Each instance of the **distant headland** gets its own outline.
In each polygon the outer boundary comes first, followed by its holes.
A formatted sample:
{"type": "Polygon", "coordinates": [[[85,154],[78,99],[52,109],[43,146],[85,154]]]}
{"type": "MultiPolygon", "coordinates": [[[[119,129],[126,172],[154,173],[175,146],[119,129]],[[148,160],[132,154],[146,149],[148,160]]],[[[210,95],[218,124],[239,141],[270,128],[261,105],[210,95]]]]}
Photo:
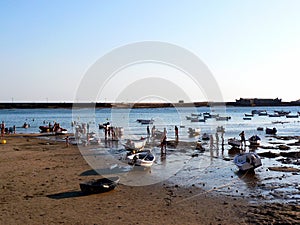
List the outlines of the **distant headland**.
{"type": "Polygon", "coordinates": [[[220,105],[233,106],[255,107],[258,106],[300,106],[300,99],[295,101],[285,102],[278,98],[274,99],[256,98],[241,98],[233,102],[188,102],[186,103],[182,100],[176,103],[106,103],[96,102],[86,103],[58,102],[44,103],[46,102],[15,102],[7,103],[9,102],[0,103],[0,109],[16,109],[39,108],[60,108],[85,107],[90,108],[88,107],[103,108],[152,108],[175,107],[207,107],[220,105]]]}

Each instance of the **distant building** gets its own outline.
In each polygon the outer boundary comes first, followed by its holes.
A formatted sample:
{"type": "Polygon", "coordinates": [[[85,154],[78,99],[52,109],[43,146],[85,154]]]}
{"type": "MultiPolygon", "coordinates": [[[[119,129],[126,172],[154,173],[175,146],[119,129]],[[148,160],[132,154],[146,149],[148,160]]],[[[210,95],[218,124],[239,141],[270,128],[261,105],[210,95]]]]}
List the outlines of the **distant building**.
{"type": "Polygon", "coordinates": [[[254,98],[239,98],[241,99],[237,99],[235,105],[238,106],[264,106],[281,105],[282,101],[282,100],[278,98],[274,99],[270,99],[254,98]]]}

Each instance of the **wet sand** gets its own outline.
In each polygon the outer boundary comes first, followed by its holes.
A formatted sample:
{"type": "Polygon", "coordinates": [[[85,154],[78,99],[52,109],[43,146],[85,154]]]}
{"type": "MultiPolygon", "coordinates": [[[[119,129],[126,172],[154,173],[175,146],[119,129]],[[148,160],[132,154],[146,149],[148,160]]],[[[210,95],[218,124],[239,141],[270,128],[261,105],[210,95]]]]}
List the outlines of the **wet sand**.
{"type": "Polygon", "coordinates": [[[202,191],[194,186],[189,187],[176,185],[166,181],[153,185],[138,187],[133,187],[120,184],[115,190],[107,193],[83,196],[78,183],[99,177],[85,161],[76,146],[66,147],[64,143],[35,138],[36,135],[29,135],[25,137],[22,135],[5,137],[7,144],[0,144],[0,198],[0,224],[160,224],[283,224],[300,224],[300,205],[278,203],[261,205],[249,203],[248,199],[229,196],[224,196],[211,192],[200,195],[194,195],[202,191]]]}

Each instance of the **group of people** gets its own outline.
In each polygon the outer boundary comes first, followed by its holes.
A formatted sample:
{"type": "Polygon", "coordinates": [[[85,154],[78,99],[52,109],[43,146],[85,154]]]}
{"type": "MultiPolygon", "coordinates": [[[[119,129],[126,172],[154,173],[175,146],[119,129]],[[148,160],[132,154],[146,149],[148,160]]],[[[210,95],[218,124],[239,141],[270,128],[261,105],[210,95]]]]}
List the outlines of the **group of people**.
{"type": "MultiPolygon", "coordinates": [[[[161,152],[162,154],[166,154],[167,138],[167,131],[165,127],[164,130],[161,135],[160,137],[161,143],[161,152]]],[[[149,138],[151,134],[151,137],[155,138],[157,136],[155,132],[156,132],[156,127],[154,126],[152,127],[151,132],[150,134],[150,128],[151,127],[147,126],[147,134],[149,138]]],[[[179,133],[178,128],[176,125],[174,129],[175,135],[175,140],[178,141],[179,139],[179,133]]]]}
{"type": "Polygon", "coordinates": [[[11,134],[11,133],[15,134],[16,132],[16,126],[14,125],[13,127],[9,127],[9,128],[5,126],[5,122],[3,120],[1,124],[0,123],[1,134],[1,138],[3,138],[4,134],[11,134]]]}

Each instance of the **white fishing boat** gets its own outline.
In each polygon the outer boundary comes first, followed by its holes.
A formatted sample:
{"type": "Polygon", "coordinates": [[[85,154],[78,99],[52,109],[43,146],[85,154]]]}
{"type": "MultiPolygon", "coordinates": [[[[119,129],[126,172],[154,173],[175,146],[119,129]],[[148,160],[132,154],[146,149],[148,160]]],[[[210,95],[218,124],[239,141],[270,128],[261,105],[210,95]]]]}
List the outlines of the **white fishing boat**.
{"type": "Polygon", "coordinates": [[[128,155],[127,158],[129,164],[132,165],[147,167],[151,167],[156,159],[154,154],[150,151],[142,151],[134,154],[128,155]]]}
{"type": "Polygon", "coordinates": [[[143,149],[146,143],[146,139],[134,140],[130,140],[132,139],[128,140],[127,140],[125,144],[123,144],[126,150],[137,150],[139,151],[143,149]]]}
{"type": "Polygon", "coordinates": [[[239,168],[240,171],[244,171],[253,170],[258,167],[262,166],[262,163],[260,158],[257,154],[253,152],[248,152],[250,153],[241,153],[235,156],[233,162],[234,160],[235,165],[239,168]]]}

